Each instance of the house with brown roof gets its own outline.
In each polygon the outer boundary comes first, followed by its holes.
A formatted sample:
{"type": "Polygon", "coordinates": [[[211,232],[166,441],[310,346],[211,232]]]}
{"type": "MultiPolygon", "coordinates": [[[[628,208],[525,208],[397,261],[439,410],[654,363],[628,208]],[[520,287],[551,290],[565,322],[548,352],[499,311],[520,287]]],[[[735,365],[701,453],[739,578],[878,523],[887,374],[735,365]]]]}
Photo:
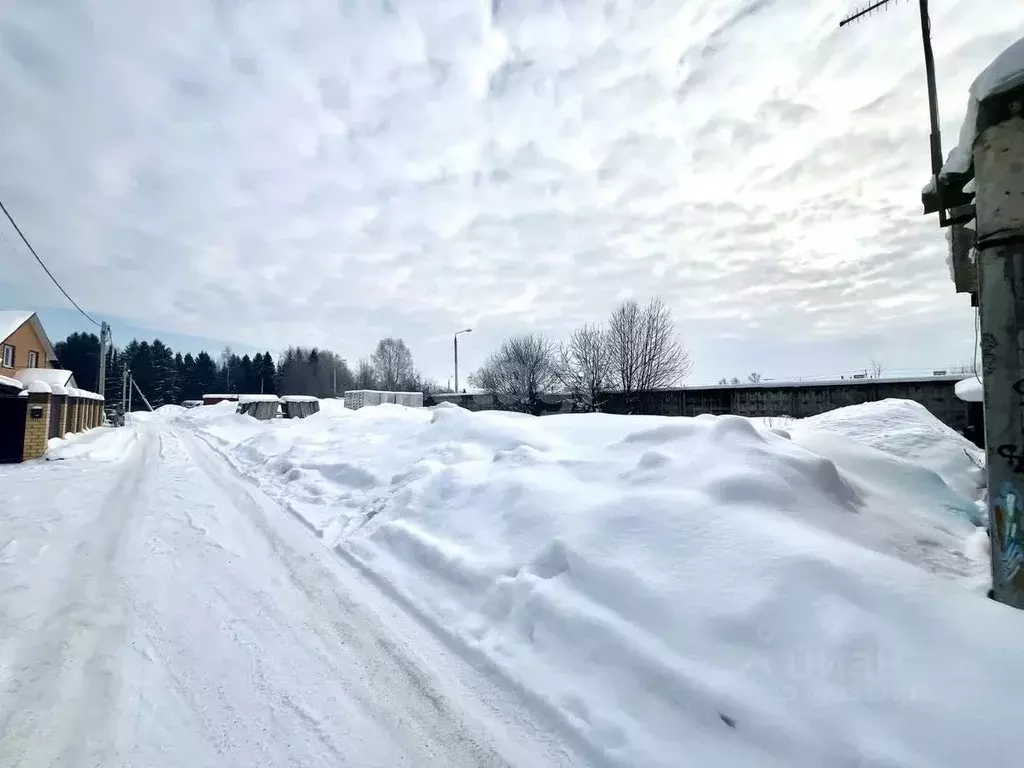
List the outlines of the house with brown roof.
{"type": "Polygon", "coordinates": [[[9,378],[16,378],[15,373],[24,369],[49,369],[58,367],[59,363],[53,347],[36,313],[28,311],[9,310],[0,312],[0,375],[9,378]]]}

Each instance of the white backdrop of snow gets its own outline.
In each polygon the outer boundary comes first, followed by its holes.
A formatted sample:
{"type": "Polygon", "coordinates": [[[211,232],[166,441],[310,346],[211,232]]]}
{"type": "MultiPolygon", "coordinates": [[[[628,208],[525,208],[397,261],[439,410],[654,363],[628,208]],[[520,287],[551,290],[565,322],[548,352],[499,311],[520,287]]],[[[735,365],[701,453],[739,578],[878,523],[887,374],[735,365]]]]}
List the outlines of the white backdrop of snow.
{"type": "Polygon", "coordinates": [[[958,766],[971,762],[1007,763],[1015,720],[997,701],[1009,702],[1024,681],[1024,654],[1007,654],[1001,637],[1024,629],[1020,615],[979,597],[987,568],[979,539],[977,450],[913,403],[887,400],[767,430],[739,417],[641,418],[606,415],[533,417],[495,412],[473,414],[447,404],[427,410],[388,406],[317,414],[301,421],[261,422],[234,414],[231,405],[194,409],[171,417],[181,426],[196,430],[331,546],[462,653],[524,691],[617,766],[676,766],[682,748],[693,765],[889,765],[958,766]]]}

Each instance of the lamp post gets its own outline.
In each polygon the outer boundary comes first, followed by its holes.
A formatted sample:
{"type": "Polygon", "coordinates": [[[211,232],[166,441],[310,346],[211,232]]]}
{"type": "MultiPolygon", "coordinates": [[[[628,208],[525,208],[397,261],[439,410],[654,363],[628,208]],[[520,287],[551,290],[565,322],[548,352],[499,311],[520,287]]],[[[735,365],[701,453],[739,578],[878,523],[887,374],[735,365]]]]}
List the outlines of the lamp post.
{"type": "Polygon", "coordinates": [[[453,338],[454,344],[454,386],[455,392],[457,395],[459,391],[458,378],[458,336],[459,334],[472,332],[473,328],[466,328],[455,333],[453,338]]]}

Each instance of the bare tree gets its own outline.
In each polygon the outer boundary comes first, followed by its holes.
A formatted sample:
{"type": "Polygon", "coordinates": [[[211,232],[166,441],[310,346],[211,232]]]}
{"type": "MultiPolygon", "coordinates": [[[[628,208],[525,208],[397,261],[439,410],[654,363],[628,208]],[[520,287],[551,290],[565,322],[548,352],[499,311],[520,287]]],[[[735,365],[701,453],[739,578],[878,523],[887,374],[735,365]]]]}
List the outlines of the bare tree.
{"type": "Polygon", "coordinates": [[[611,315],[608,328],[609,343],[616,382],[624,394],[628,412],[643,412],[647,410],[648,392],[675,385],[692,370],[692,362],[688,352],[678,338],[670,311],[660,297],[655,297],[642,307],[634,298],[624,301],[611,315]]]}
{"type": "Polygon", "coordinates": [[[949,374],[954,374],[969,375],[975,373],[976,369],[975,363],[972,361],[966,363],[962,363],[955,365],[949,366],[947,370],[949,374]]]}
{"type": "Polygon", "coordinates": [[[364,358],[359,361],[354,377],[354,388],[364,390],[373,390],[378,388],[378,384],[373,366],[370,361],[364,358]]]}
{"type": "Polygon", "coordinates": [[[872,357],[868,371],[868,377],[875,379],[881,378],[885,370],[885,363],[872,357]]]}
{"type": "Polygon", "coordinates": [[[540,333],[530,333],[508,337],[485,362],[483,366],[469,377],[470,384],[489,393],[506,408],[539,415],[542,411],[542,396],[555,384],[554,367],[555,348],[550,339],[540,333]]]}
{"type": "Polygon", "coordinates": [[[389,337],[380,340],[371,358],[371,363],[379,386],[386,391],[395,391],[415,385],[417,377],[411,353],[404,340],[400,338],[389,337]]]}
{"type": "Polygon", "coordinates": [[[762,380],[762,375],[756,372],[754,372],[748,375],[747,380],[750,383],[760,383],[762,380]]]}
{"type": "Polygon", "coordinates": [[[586,324],[574,330],[567,341],[560,345],[555,358],[553,374],[557,380],[572,396],[577,409],[588,411],[600,410],[600,394],[607,390],[613,377],[611,350],[606,330],[598,325],[586,324]]]}

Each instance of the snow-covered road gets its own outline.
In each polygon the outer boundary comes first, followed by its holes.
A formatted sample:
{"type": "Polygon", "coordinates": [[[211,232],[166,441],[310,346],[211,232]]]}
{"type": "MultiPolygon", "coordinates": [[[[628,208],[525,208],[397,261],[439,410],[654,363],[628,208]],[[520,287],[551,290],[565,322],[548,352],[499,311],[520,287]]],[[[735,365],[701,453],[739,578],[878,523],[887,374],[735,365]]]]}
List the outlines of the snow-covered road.
{"type": "Polygon", "coordinates": [[[510,690],[500,690],[451,654],[370,588],[275,503],[235,473],[223,458],[191,431],[159,420],[86,436],[81,440],[117,441],[106,461],[53,461],[0,469],[5,498],[0,543],[0,766],[189,766],[476,766],[581,764],[570,748],[535,722],[510,690]]]}

